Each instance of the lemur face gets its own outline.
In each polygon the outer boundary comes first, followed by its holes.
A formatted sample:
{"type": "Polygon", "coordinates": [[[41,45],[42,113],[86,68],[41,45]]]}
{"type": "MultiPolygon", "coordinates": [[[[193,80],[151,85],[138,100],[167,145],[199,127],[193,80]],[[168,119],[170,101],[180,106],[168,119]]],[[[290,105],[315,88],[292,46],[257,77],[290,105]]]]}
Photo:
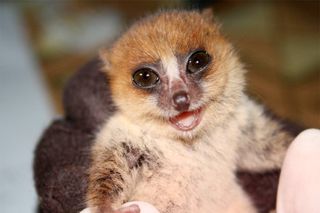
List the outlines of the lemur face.
{"type": "Polygon", "coordinates": [[[199,123],[201,119],[202,106],[201,99],[203,95],[203,90],[201,82],[202,77],[210,65],[212,59],[205,49],[197,49],[195,50],[191,50],[190,53],[178,53],[166,55],[158,61],[152,64],[144,64],[132,73],[132,84],[139,90],[144,90],[149,93],[151,99],[163,113],[163,116],[168,118],[171,125],[175,128],[182,131],[187,131],[196,127],[199,123]]]}
{"type": "Polygon", "coordinates": [[[206,16],[197,12],[177,12],[173,11],[153,16],[136,23],[116,42],[110,51],[101,55],[108,66],[107,71],[109,77],[114,100],[119,109],[134,120],[141,119],[145,121],[155,121],[163,125],[167,125],[179,132],[187,132],[200,128],[204,116],[212,103],[222,94],[227,83],[229,71],[234,68],[232,48],[220,34],[217,26],[206,16]]]}

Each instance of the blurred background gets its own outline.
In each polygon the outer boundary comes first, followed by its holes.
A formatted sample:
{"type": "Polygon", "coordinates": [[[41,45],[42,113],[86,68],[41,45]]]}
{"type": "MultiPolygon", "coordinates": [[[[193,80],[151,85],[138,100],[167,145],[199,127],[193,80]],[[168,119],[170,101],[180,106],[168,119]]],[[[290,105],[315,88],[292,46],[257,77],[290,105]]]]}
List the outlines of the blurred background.
{"type": "Polygon", "coordinates": [[[0,198],[1,212],[35,212],[36,196],[33,188],[32,173],[33,150],[42,132],[52,119],[63,114],[61,99],[63,87],[68,78],[83,65],[97,55],[99,48],[107,46],[134,21],[161,8],[200,8],[211,7],[225,34],[237,49],[248,70],[248,92],[256,99],[265,104],[274,112],[303,126],[320,128],[320,2],[316,0],[304,1],[249,1],[201,0],[197,1],[185,0],[140,1],[66,0],[53,1],[45,0],[0,0],[0,161],[0,198]]]}

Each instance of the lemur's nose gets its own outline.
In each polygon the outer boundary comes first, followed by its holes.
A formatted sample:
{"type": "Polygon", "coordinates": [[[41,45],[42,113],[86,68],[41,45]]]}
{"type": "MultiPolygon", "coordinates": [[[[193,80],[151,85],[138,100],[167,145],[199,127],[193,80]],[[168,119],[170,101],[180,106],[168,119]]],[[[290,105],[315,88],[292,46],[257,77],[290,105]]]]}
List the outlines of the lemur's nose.
{"type": "Polygon", "coordinates": [[[180,92],[176,92],[173,96],[173,105],[176,110],[181,112],[183,111],[187,111],[190,105],[190,101],[188,93],[185,91],[178,91],[180,92]]]}

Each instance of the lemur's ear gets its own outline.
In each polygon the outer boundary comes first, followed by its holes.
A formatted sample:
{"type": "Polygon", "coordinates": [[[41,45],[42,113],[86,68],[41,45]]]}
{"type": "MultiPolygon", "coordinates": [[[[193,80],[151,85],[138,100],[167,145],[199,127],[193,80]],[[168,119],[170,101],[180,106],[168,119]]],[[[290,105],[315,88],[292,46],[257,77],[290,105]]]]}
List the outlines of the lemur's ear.
{"type": "Polygon", "coordinates": [[[201,10],[201,12],[200,13],[203,18],[214,27],[215,30],[216,28],[216,32],[219,33],[220,31],[221,24],[220,23],[216,18],[214,15],[214,13],[212,9],[213,8],[208,8],[201,10]]]}
{"type": "Polygon", "coordinates": [[[212,8],[206,8],[202,10],[201,13],[202,17],[209,22],[214,22],[214,17],[212,8]]]}
{"type": "Polygon", "coordinates": [[[99,56],[103,63],[103,67],[102,71],[104,72],[108,72],[111,68],[111,64],[109,58],[109,54],[110,56],[108,49],[104,48],[102,49],[100,49],[99,52],[99,56]]]}

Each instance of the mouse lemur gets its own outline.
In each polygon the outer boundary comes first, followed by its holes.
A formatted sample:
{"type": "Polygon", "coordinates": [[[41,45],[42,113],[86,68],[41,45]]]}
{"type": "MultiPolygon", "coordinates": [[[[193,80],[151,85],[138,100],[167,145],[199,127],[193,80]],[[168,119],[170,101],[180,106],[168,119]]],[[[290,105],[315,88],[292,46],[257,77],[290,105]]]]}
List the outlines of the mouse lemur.
{"type": "Polygon", "coordinates": [[[89,173],[89,186],[87,194],[88,206],[98,206],[101,211],[117,208],[127,201],[139,200],[150,202],[162,213],[206,213],[210,212],[221,213],[252,213],[257,211],[249,198],[237,182],[235,172],[238,169],[253,171],[262,171],[281,167],[286,149],[293,138],[283,130],[280,124],[265,115],[263,107],[248,98],[244,91],[244,75],[245,71],[232,46],[219,31],[219,26],[214,22],[211,12],[185,11],[174,10],[161,12],[138,21],[114,43],[112,47],[101,52],[101,57],[104,62],[103,70],[109,80],[113,99],[118,111],[102,126],[96,137],[92,152],[92,163],[89,173]]]}

